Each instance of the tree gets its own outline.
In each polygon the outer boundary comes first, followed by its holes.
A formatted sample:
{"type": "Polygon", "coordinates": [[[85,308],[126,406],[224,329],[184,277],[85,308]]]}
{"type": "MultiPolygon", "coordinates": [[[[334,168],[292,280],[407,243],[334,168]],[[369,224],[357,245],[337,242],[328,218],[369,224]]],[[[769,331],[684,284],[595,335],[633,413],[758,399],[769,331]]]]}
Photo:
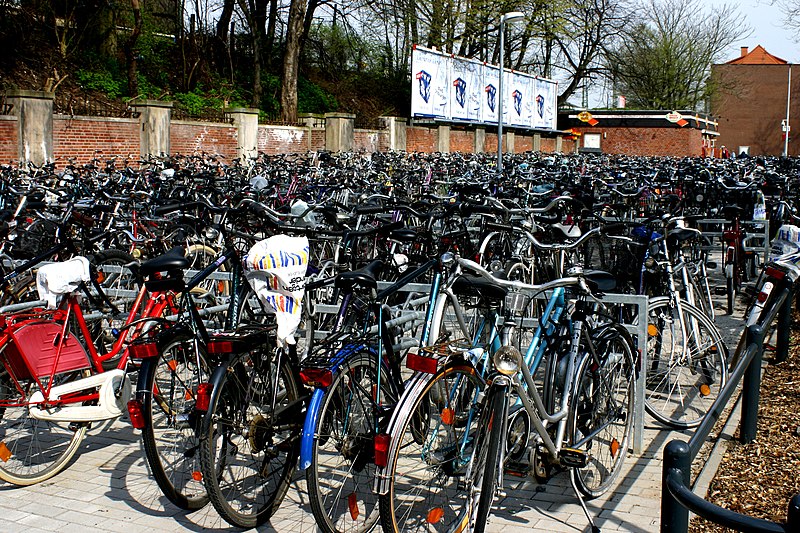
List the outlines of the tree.
{"type": "MultiPolygon", "coordinates": [[[[787,28],[800,32],[800,0],[775,0],[772,4],[779,6],[784,16],[784,22],[787,28]]],[[[794,39],[800,42],[800,34],[794,39]]]]}
{"type": "Polygon", "coordinates": [[[302,45],[301,41],[307,4],[307,0],[291,0],[286,35],[286,39],[281,90],[281,120],[288,123],[296,122],[298,97],[297,93],[300,53],[302,45]]]}
{"type": "Polygon", "coordinates": [[[629,107],[656,109],[696,109],[706,103],[715,85],[707,83],[711,65],[719,60],[731,45],[749,33],[742,16],[731,6],[718,7],[709,12],[700,0],[647,0],[638,10],[642,18],[628,25],[623,35],[616,43],[605,50],[605,60],[609,74],[619,93],[625,94],[629,107]]]}

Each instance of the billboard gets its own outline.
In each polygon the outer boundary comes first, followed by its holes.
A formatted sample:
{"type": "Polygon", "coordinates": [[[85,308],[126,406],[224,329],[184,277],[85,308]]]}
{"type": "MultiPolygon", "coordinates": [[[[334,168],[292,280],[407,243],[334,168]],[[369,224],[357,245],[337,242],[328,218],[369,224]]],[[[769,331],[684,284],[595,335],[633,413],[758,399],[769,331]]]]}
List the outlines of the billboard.
{"type": "Polygon", "coordinates": [[[558,84],[554,81],[508,70],[504,71],[504,95],[499,95],[499,67],[469,59],[461,58],[416,46],[412,50],[412,116],[432,118],[448,121],[466,121],[475,123],[496,124],[499,100],[503,98],[503,123],[514,127],[556,130],[558,84]]]}

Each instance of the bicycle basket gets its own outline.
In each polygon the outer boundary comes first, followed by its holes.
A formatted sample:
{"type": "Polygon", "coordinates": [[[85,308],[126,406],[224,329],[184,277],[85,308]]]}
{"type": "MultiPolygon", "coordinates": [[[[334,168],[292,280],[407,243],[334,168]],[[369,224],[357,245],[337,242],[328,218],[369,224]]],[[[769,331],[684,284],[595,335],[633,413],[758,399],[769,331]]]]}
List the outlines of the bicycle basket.
{"type": "Polygon", "coordinates": [[[17,380],[47,377],[54,373],[55,375],[90,368],[90,362],[89,357],[85,349],[74,335],[70,335],[61,343],[62,325],[56,322],[48,321],[31,320],[14,327],[9,333],[14,341],[8,343],[2,354],[2,358],[7,364],[17,380]]]}

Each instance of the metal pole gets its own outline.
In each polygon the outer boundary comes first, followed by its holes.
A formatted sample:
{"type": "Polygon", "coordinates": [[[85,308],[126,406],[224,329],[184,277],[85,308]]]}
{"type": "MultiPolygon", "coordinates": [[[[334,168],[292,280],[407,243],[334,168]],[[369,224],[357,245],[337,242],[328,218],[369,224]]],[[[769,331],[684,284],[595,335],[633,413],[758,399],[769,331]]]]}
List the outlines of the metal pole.
{"type": "Polygon", "coordinates": [[[752,325],[746,331],[746,342],[748,347],[754,343],[757,347],[755,353],[743,376],[741,417],[740,426],[740,442],[745,444],[752,442],[756,438],[758,418],[758,408],[760,397],[760,391],[764,335],[763,328],[758,325],[752,325]]]}
{"type": "Polygon", "coordinates": [[[498,106],[498,127],[497,134],[498,138],[497,169],[498,177],[502,177],[503,165],[502,155],[503,151],[503,104],[504,96],[503,92],[504,56],[504,15],[500,18],[499,41],[499,62],[500,66],[498,86],[499,99],[498,106]]]}
{"type": "MultiPolygon", "coordinates": [[[[791,65],[790,63],[788,71],[787,98],[786,113],[786,130],[785,132],[783,156],[788,158],[788,146],[790,131],[789,119],[790,113],[791,85],[791,65]]],[[[502,31],[502,23],[501,25],[501,33],[502,31]]]]}
{"type": "Polygon", "coordinates": [[[667,486],[667,477],[673,471],[679,471],[683,478],[685,486],[689,486],[690,482],[692,457],[688,444],[678,440],[668,442],[664,452],[664,460],[662,466],[662,481],[661,514],[660,533],[688,533],[689,511],[673,497],[667,486]]]}

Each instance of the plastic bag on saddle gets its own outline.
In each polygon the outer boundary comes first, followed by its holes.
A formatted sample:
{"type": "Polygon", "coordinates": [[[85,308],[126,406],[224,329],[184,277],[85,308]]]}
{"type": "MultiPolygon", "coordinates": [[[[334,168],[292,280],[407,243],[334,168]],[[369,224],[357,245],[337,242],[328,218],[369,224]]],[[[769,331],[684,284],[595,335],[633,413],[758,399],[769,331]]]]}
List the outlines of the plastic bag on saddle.
{"type": "Polygon", "coordinates": [[[784,255],[792,253],[796,253],[800,251],[800,227],[793,225],[782,225],[779,229],[774,240],[772,241],[771,246],[770,259],[775,260],[784,255]]]}
{"type": "Polygon", "coordinates": [[[246,278],[265,307],[276,314],[278,345],[295,344],[295,333],[301,321],[302,303],[304,292],[306,272],[309,260],[309,243],[307,237],[293,237],[285,235],[277,235],[255,243],[243,259],[246,278]]]}
{"type": "Polygon", "coordinates": [[[37,273],[36,283],[39,299],[47,302],[48,308],[56,308],[60,297],[75,291],[79,288],[81,282],[88,282],[90,278],[90,270],[88,258],[78,256],[67,261],[52,263],[40,267],[37,273]]]}

